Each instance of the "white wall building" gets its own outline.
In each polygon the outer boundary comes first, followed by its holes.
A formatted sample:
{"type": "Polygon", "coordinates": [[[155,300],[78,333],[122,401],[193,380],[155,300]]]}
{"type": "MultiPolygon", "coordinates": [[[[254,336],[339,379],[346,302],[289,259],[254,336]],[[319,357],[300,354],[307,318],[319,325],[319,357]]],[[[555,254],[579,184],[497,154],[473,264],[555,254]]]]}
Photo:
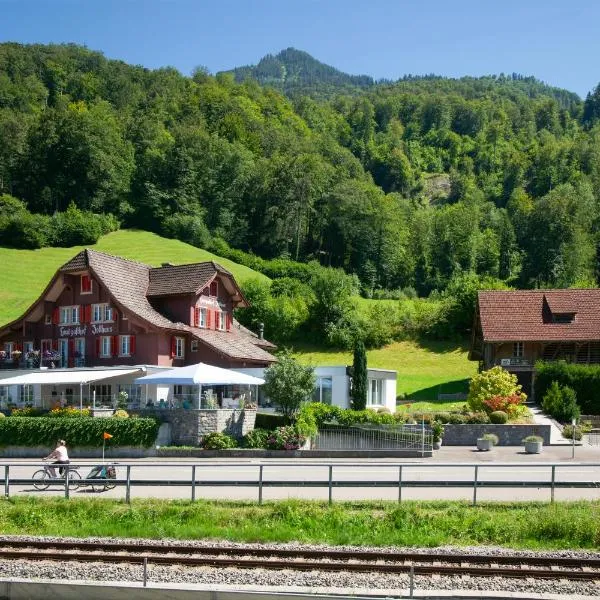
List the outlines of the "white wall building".
{"type": "MultiPolygon", "coordinates": [[[[341,408],[351,408],[351,378],[348,374],[347,366],[325,366],[315,368],[316,384],[312,400],[337,406],[341,408]]],[[[392,370],[375,369],[367,368],[368,382],[367,408],[377,409],[386,408],[392,413],[396,411],[396,388],[397,372],[392,370]]],[[[265,368],[234,369],[263,379],[265,368]]],[[[259,396],[259,407],[270,407],[269,399],[259,396]]]]}

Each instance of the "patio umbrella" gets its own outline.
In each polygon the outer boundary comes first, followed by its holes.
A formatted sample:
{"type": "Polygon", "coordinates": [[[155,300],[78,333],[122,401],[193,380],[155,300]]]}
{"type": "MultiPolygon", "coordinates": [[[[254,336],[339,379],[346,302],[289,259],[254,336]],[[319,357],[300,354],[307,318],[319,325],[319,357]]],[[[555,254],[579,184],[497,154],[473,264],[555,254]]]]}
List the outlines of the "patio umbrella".
{"type": "Polygon", "coordinates": [[[260,385],[264,384],[264,379],[259,378],[228,369],[222,368],[204,363],[200,363],[183,367],[175,368],[135,379],[136,384],[188,385],[260,385]]]}

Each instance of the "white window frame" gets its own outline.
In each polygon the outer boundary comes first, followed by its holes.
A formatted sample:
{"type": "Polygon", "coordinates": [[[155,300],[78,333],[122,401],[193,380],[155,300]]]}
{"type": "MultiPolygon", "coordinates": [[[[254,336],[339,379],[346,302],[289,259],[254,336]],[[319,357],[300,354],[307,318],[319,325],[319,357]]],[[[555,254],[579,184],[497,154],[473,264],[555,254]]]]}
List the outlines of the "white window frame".
{"type": "Polygon", "coordinates": [[[524,355],[524,342],[520,341],[515,341],[517,342],[513,342],[513,357],[516,358],[522,358],[524,355]]]}
{"type": "Polygon", "coordinates": [[[223,331],[221,330],[225,330],[226,326],[226,313],[222,311],[216,312],[217,316],[217,329],[223,331]]]}
{"type": "Polygon", "coordinates": [[[60,321],[59,325],[80,324],[80,313],[78,304],[71,306],[61,306],[59,310],[60,321]]]}
{"type": "Polygon", "coordinates": [[[382,406],[384,402],[383,401],[383,380],[379,379],[368,379],[367,406],[382,406]]]}
{"type": "Polygon", "coordinates": [[[191,352],[197,352],[198,350],[198,340],[191,340],[190,348],[191,352]]]}
{"type": "Polygon", "coordinates": [[[112,356],[111,351],[111,340],[112,336],[101,336],[100,341],[100,358],[109,358],[112,356]]]}
{"type": "Polygon", "coordinates": [[[109,322],[113,322],[113,311],[112,307],[108,304],[104,304],[104,318],[103,322],[107,323],[109,322]]]}
{"type": "Polygon", "coordinates": [[[202,328],[206,328],[207,326],[207,309],[204,307],[199,307],[198,327],[202,328]]]}
{"type": "Polygon", "coordinates": [[[98,303],[92,305],[92,323],[109,323],[113,322],[113,310],[111,306],[107,303],[98,303]]]}
{"type": "Polygon", "coordinates": [[[181,337],[175,337],[175,354],[174,358],[179,359],[185,358],[185,338],[181,337]]]}
{"type": "Polygon", "coordinates": [[[27,341],[23,343],[23,356],[26,360],[28,354],[34,350],[34,342],[32,341],[27,341]]]}
{"type": "Polygon", "coordinates": [[[131,335],[119,335],[119,356],[123,357],[127,357],[131,356],[131,335]]]}

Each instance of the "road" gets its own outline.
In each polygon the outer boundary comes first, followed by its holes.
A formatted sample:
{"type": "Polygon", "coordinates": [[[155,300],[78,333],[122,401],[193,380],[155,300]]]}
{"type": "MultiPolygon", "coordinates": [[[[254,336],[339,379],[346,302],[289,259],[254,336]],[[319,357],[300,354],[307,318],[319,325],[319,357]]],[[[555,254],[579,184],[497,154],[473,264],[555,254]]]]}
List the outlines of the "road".
{"type": "MultiPolygon", "coordinates": [[[[438,452],[434,458],[398,460],[394,459],[373,460],[275,459],[124,459],[117,468],[117,479],[125,479],[127,471],[125,464],[130,464],[131,498],[156,498],[183,499],[191,497],[191,485],[135,486],[135,480],[180,482],[191,481],[194,464],[196,480],[206,484],[196,486],[195,495],[199,499],[258,500],[258,486],[237,486],[209,485],[213,481],[258,482],[261,464],[263,481],[317,481],[328,482],[331,463],[333,481],[366,482],[392,482],[394,487],[358,487],[332,488],[332,500],[399,500],[398,482],[402,463],[402,480],[440,482],[436,487],[403,487],[401,499],[460,499],[473,501],[473,488],[452,488],[446,484],[453,481],[473,481],[476,464],[478,481],[528,482],[550,482],[554,463],[556,482],[574,481],[597,482],[598,488],[555,489],[555,500],[600,499],[600,449],[579,447],[573,461],[570,447],[545,448],[543,455],[524,455],[519,448],[498,448],[490,453],[473,452],[471,448],[453,448],[438,452]]],[[[515,501],[532,500],[545,501],[550,499],[550,489],[538,488],[517,487],[478,488],[477,501],[515,501]]],[[[265,485],[262,491],[264,501],[294,497],[306,499],[328,500],[329,487],[269,487],[265,485]]],[[[5,460],[0,462],[0,475],[4,470],[2,466],[10,462],[10,478],[30,478],[36,468],[31,460],[5,460]]],[[[65,494],[63,487],[58,485],[40,493],[31,486],[10,485],[10,496],[36,495],[42,497],[65,494]]],[[[70,492],[73,498],[96,496],[111,498],[125,498],[125,486],[119,486],[113,490],[99,493],[83,488],[70,492]]],[[[83,477],[90,471],[91,460],[81,461],[80,473],[83,477]]]]}

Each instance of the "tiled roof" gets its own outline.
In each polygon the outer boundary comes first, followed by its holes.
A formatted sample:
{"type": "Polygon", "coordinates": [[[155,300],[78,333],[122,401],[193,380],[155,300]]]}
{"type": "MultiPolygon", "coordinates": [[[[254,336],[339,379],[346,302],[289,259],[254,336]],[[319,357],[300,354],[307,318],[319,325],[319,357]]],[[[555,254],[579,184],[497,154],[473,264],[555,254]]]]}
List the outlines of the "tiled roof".
{"type": "Polygon", "coordinates": [[[579,341],[600,340],[600,289],[557,289],[553,290],[480,291],[478,296],[481,327],[484,341],[489,342],[500,341],[579,341]],[[575,319],[569,323],[553,322],[552,314],[575,313],[575,319]]]}
{"type": "Polygon", "coordinates": [[[192,294],[198,292],[208,284],[218,272],[231,276],[233,275],[215,262],[211,261],[209,262],[181,265],[168,265],[157,268],[151,268],[149,274],[149,284],[147,296],[151,297],[172,295],[179,294],[192,294]]]}

